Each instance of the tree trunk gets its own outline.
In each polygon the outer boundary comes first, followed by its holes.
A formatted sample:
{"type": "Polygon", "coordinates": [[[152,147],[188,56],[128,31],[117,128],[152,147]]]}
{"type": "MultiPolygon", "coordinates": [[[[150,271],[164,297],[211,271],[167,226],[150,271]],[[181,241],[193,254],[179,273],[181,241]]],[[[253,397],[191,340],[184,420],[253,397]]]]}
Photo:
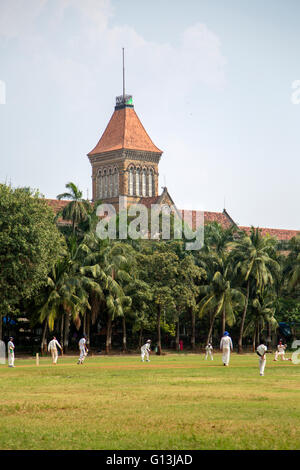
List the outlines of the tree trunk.
{"type": "Polygon", "coordinates": [[[47,351],[47,341],[46,337],[48,324],[46,318],[45,322],[43,332],[41,344],[41,355],[43,355],[43,353],[47,351]]]}
{"type": "Polygon", "coordinates": [[[159,305],[158,304],[157,322],[157,348],[158,346],[157,354],[160,355],[161,355],[161,328],[160,324],[161,320],[161,306],[159,305]]]}
{"type": "Polygon", "coordinates": [[[64,326],[64,315],[62,315],[61,318],[60,334],[60,343],[63,347],[63,342],[64,336],[63,338],[64,326]]]}
{"type": "Polygon", "coordinates": [[[207,343],[212,342],[212,337],[211,339],[213,327],[215,318],[216,317],[216,313],[215,313],[212,315],[211,322],[207,338],[206,344],[209,344],[207,343]]]}
{"type": "Polygon", "coordinates": [[[192,327],[191,338],[191,345],[192,351],[195,351],[195,313],[193,308],[191,308],[191,323],[192,327]]]}
{"type": "Polygon", "coordinates": [[[69,342],[70,321],[70,316],[67,312],[65,315],[65,319],[64,324],[65,322],[64,335],[63,348],[65,352],[68,350],[69,342]]]}
{"type": "Polygon", "coordinates": [[[223,306],[222,317],[222,336],[223,336],[225,331],[226,325],[226,315],[225,306],[223,306]]]}
{"type": "Polygon", "coordinates": [[[107,327],[106,344],[106,349],[105,354],[109,354],[111,348],[111,344],[112,328],[112,321],[111,316],[108,316],[107,327]]]}
{"type": "Polygon", "coordinates": [[[139,348],[143,347],[142,346],[142,342],[143,336],[142,337],[143,333],[143,328],[140,329],[139,340],[139,348]]]}
{"type": "Polygon", "coordinates": [[[238,353],[242,353],[243,349],[242,344],[244,328],[245,321],[247,310],[249,297],[250,285],[250,281],[248,280],[247,284],[247,288],[246,295],[245,304],[240,327],[240,332],[238,342],[238,353]]]}
{"type": "Polygon", "coordinates": [[[2,340],[3,331],[2,327],[3,321],[3,317],[1,313],[0,315],[0,340],[2,340]]]}
{"type": "Polygon", "coordinates": [[[126,322],[125,315],[123,315],[122,320],[123,339],[123,352],[127,352],[127,339],[126,326],[126,322]]]}
{"type": "Polygon", "coordinates": [[[256,327],[255,327],[253,335],[253,339],[252,344],[253,352],[255,352],[256,348],[256,327]]]}
{"type": "Polygon", "coordinates": [[[257,323],[257,333],[256,342],[259,346],[260,342],[260,335],[259,320],[257,323]]]}
{"type": "Polygon", "coordinates": [[[83,334],[86,335],[86,312],[83,316],[83,334]]]}
{"type": "Polygon", "coordinates": [[[86,320],[85,324],[87,340],[87,344],[90,345],[90,320],[91,322],[90,316],[90,312],[88,311],[85,316],[86,316],[86,320]]]}
{"type": "Polygon", "coordinates": [[[179,317],[176,324],[176,338],[175,345],[176,351],[179,351],[179,340],[180,336],[179,334],[180,330],[180,326],[179,317]]]}

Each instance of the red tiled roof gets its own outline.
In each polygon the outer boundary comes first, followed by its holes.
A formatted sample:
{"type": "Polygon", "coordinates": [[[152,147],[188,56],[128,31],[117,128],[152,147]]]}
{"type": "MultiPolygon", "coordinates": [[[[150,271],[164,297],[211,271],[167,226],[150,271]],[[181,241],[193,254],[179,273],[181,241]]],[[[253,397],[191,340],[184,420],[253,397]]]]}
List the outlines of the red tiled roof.
{"type": "Polygon", "coordinates": [[[206,212],[205,210],[204,215],[204,223],[215,222],[219,223],[223,228],[230,228],[232,225],[231,221],[228,218],[224,213],[214,212],[206,212]]]}
{"type": "MultiPolygon", "coordinates": [[[[278,229],[266,228],[259,228],[261,231],[262,236],[266,236],[268,235],[282,241],[287,240],[289,240],[294,237],[300,234],[300,229],[299,231],[295,230],[278,229]]],[[[251,229],[251,227],[239,226],[239,230],[240,229],[244,231],[248,234],[250,233],[251,229]]]]}
{"type": "Polygon", "coordinates": [[[125,107],[120,109],[115,110],[103,134],[95,148],[87,154],[90,156],[106,152],[126,148],[124,149],[129,149],[154,152],[162,154],[162,152],[159,148],[155,146],[147,133],[133,108],[129,107],[125,107]]]}
{"type": "Polygon", "coordinates": [[[70,201],[68,200],[47,199],[46,199],[47,204],[53,209],[56,214],[59,210],[60,210],[64,208],[70,201]]]}
{"type": "Polygon", "coordinates": [[[139,200],[139,204],[143,204],[144,205],[149,209],[151,208],[151,205],[156,204],[157,204],[160,196],[155,196],[151,197],[143,197],[139,200]]]}
{"type": "MultiPolygon", "coordinates": [[[[299,231],[295,230],[277,229],[269,228],[260,228],[261,232],[264,237],[268,235],[275,238],[279,240],[289,240],[294,237],[300,234],[300,229],[299,231]]],[[[204,223],[216,222],[220,224],[223,228],[229,228],[232,224],[230,217],[223,212],[212,212],[204,211],[204,223]]],[[[46,201],[53,210],[56,213],[68,204],[70,201],[66,200],[46,199],[46,201]]],[[[139,203],[144,205],[150,209],[152,204],[158,204],[161,196],[155,196],[153,197],[142,197],[139,201],[139,203]]],[[[192,219],[192,228],[195,229],[196,215],[196,211],[183,211],[187,213],[191,213],[192,219]]],[[[243,226],[238,226],[239,229],[245,231],[248,235],[251,231],[251,227],[243,226]]],[[[182,214],[183,210],[178,211],[182,214]]]]}

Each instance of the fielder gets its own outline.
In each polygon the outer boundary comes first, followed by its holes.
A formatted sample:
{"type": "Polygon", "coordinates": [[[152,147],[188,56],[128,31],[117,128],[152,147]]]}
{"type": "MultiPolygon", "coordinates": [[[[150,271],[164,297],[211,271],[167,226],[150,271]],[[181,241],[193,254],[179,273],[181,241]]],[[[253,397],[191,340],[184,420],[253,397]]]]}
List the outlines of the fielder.
{"type": "Polygon", "coordinates": [[[220,349],[222,352],[222,361],[225,367],[229,365],[230,357],[230,352],[233,351],[233,344],[228,332],[226,331],[225,331],[220,343],[220,349]]]}
{"type": "Polygon", "coordinates": [[[257,347],[256,352],[259,357],[259,366],[260,376],[264,376],[264,371],[266,363],[266,358],[267,346],[263,344],[261,344],[257,347]]]}
{"type": "Polygon", "coordinates": [[[151,352],[151,340],[149,339],[141,348],[141,361],[144,362],[144,358],[146,355],[146,361],[149,362],[150,362],[149,356],[149,352],[151,352]]]}
{"type": "Polygon", "coordinates": [[[208,356],[209,355],[212,361],[213,359],[213,347],[211,343],[209,342],[205,348],[206,352],[205,356],[205,360],[207,360],[208,356]]]}
{"type": "Polygon", "coordinates": [[[52,363],[55,364],[57,364],[58,354],[57,347],[59,347],[62,353],[62,348],[58,341],[57,341],[55,336],[53,336],[53,339],[49,342],[48,347],[48,352],[51,352],[52,359],[52,363]]]}
{"type": "Polygon", "coordinates": [[[88,350],[86,344],[86,335],[84,334],[82,338],[80,340],[78,344],[79,344],[80,356],[78,360],[77,364],[82,364],[84,360],[88,353],[88,350]]]}
{"type": "Polygon", "coordinates": [[[13,337],[10,337],[7,345],[8,351],[8,366],[11,367],[15,367],[14,364],[15,357],[14,354],[15,347],[13,341],[13,337]]]}
{"type": "Polygon", "coordinates": [[[287,346],[286,344],[284,345],[280,339],[278,346],[277,344],[277,349],[275,353],[275,356],[274,361],[277,361],[279,355],[281,358],[281,360],[290,360],[287,358],[285,358],[285,350],[287,346]]]}

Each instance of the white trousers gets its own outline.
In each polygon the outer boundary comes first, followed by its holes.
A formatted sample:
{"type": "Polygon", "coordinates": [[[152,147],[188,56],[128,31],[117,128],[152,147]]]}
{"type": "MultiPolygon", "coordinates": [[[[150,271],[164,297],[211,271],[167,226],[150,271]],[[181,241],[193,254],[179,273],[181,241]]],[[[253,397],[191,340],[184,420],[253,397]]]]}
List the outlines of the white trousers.
{"type": "Polygon", "coordinates": [[[289,360],[284,357],[285,356],[285,352],[280,352],[276,351],[275,354],[275,360],[279,360],[278,359],[279,354],[281,356],[281,360],[289,360]]]}
{"type": "Polygon", "coordinates": [[[222,355],[222,360],[223,364],[228,365],[230,360],[230,348],[223,348],[222,355]]]}
{"type": "Polygon", "coordinates": [[[260,357],[259,360],[259,365],[260,375],[264,375],[264,371],[266,363],[266,358],[264,358],[260,357]]]}
{"type": "Polygon", "coordinates": [[[80,353],[79,362],[82,363],[83,363],[84,360],[86,356],[86,352],[84,348],[80,348],[80,353]]]}
{"type": "Polygon", "coordinates": [[[144,361],[144,357],[146,356],[146,360],[149,361],[149,352],[147,350],[143,351],[145,350],[141,350],[141,360],[144,361]]]}
{"type": "Polygon", "coordinates": [[[8,366],[12,367],[13,365],[14,367],[14,352],[8,352],[8,366]]]}
{"type": "Polygon", "coordinates": [[[206,351],[205,360],[207,360],[208,356],[209,355],[212,361],[213,359],[213,354],[211,350],[208,350],[206,351]]]}
{"type": "Polygon", "coordinates": [[[58,352],[56,348],[55,349],[51,349],[51,354],[53,363],[55,363],[56,365],[58,357],[58,352]]]}

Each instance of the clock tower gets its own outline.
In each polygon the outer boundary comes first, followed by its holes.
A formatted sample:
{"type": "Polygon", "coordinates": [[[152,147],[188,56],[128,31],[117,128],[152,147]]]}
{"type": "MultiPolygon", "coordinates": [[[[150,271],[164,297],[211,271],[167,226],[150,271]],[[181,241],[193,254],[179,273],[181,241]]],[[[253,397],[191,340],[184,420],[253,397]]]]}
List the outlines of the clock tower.
{"type": "Polygon", "coordinates": [[[113,204],[118,211],[119,196],[126,196],[128,205],[139,202],[143,199],[158,197],[158,166],[162,152],[152,141],[143,126],[134,109],[132,95],[117,96],[114,112],[96,147],[87,154],[92,167],[92,187],[93,201],[99,200],[103,202],[113,204]]]}

